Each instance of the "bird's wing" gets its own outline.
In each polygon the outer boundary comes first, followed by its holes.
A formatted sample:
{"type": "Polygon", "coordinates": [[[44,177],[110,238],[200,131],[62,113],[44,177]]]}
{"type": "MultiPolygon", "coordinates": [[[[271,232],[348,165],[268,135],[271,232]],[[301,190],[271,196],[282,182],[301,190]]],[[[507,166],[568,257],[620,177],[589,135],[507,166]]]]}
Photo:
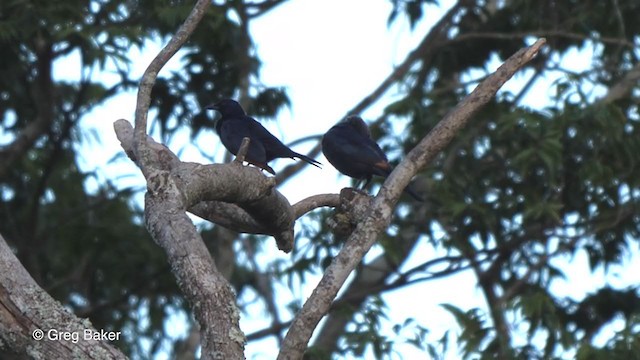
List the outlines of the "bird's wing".
{"type": "Polygon", "coordinates": [[[372,139],[349,128],[340,126],[336,126],[328,131],[323,138],[323,151],[328,160],[341,172],[352,177],[361,178],[375,174],[382,175],[381,171],[389,167],[387,159],[385,155],[379,147],[372,139]],[[377,172],[376,169],[382,169],[377,172]]]}
{"type": "Polygon", "coordinates": [[[355,134],[351,134],[347,137],[341,137],[347,140],[343,142],[344,149],[350,153],[358,154],[357,161],[375,166],[375,164],[388,163],[387,157],[375,141],[368,137],[363,136],[359,133],[355,134]]]}
{"type": "Polygon", "coordinates": [[[240,119],[232,119],[223,122],[220,127],[220,136],[223,143],[227,149],[235,155],[237,154],[244,137],[249,137],[251,140],[246,157],[247,161],[251,160],[260,163],[266,163],[266,157],[265,148],[261,141],[253,135],[252,127],[251,123],[240,119]]]}
{"type": "Polygon", "coordinates": [[[254,119],[250,117],[246,117],[250,124],[251,138],[261,143],[265,150],[266,162],[268,162],[276,158],[291,158],[297,155],[297,154],[285,145],[276,137],[267,130],[264,126],[254,119]]]}

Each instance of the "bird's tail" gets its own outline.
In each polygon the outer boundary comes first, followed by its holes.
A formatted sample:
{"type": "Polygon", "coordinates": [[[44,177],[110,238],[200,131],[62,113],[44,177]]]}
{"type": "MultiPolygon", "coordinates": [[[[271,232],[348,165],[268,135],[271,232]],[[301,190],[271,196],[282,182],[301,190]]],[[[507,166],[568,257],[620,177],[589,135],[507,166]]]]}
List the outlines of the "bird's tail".
{"type": "Polygon", "coordinates": [[[414,183],[412,182],[407,185],[407,186],[404,190],[404,191],[416,200],[420,202],[424,202],[424,198],[417,194],[412,185],[414,183]]]}
{"type": "Polygon", "coordinates": [[[297,153],[295,153],[295,157],[296,157],[310,164],[319,168],[321,168],[321,163],[305,155],[297,153]]]}

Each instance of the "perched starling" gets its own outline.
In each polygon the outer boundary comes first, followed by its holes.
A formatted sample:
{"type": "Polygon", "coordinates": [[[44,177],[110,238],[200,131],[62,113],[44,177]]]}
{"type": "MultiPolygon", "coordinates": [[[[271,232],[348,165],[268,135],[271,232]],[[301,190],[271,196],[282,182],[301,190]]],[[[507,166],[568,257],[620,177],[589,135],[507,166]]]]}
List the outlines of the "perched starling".
{"type": "MultiPolygon", "coordinates": [[[[367,187],[371,180],[373,175],[380,176],[386,178],[393,170],[386,156],[376,142],[372,139],[368,128],[365,122],[358,116],[352,115],[334,126],[323,136],[322,143],[322,151],[327,159],[340,173],[359,180],[366,180],[363,189],[367,187]]],[[[415,199],[419,201],[424,200],[409,186],[404,190],[415,199]]]]}
{"type": "Polygon", "coordinates": [[[206,107],[206,109],[211,109],[221,113],[215,128],[223,144],[232,154],[236,155],[244,137],[250,138],[250,144],[244,160],[265,170],[274,175],[276,173],[267,163],[276,158],[298,158],[308,163],[317,167],[321,164],[317,161],[306,156],[293,151],[274,136],[257,121],[251,117],[247,115],[238,102],[230,99],[224,99],[217,103],[206,107]]]}

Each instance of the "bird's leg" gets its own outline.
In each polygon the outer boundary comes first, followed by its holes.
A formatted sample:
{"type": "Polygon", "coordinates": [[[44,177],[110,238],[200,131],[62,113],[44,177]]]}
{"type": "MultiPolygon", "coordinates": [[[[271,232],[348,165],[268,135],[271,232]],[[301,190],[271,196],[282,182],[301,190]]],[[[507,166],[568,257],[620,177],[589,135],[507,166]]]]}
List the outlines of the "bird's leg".
{"type": "Polygon", "coordinates": [[[366,189],[370,183],[372,179],[372,176],[368,176],[366,179],[366,181],[363,186],[362,189],[362,190],[366,190],[366,189]]]}
{"type": "Polygon", "coordinates": [[[244,137],[242,141],[241,145],[237,153],[236,157],[234,161],[240,162],[241,165],[245,160],[246,155],[248,151],[250,143],[250,138],[248,137],[244,137]]]}
{"type": "Polygon", "coordinates": [[[359,186],[363,179],[357,179],[356,183],[354,185],[355,189],[354,187],[355,192],[362,194],[366,196],[369,196],[368,192],[366,191],[366,187],[369,183],[371,179],[372,178],[368,178],[363,187],[360,190],[359,186]]]}

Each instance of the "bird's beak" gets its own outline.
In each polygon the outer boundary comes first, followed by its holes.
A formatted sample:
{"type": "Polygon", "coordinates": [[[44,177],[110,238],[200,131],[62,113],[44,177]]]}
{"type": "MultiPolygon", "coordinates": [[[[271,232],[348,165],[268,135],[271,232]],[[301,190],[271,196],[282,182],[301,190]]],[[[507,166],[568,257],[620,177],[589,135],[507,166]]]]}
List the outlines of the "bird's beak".
{"type": "Polygon", "coordinates": [[[205,110],[213,110],[215,113],[214,117],[214,121],[217,121],[221,116],[221,114],[217,105],[218,104],[211,104],[204,107],[205,110]]]}

